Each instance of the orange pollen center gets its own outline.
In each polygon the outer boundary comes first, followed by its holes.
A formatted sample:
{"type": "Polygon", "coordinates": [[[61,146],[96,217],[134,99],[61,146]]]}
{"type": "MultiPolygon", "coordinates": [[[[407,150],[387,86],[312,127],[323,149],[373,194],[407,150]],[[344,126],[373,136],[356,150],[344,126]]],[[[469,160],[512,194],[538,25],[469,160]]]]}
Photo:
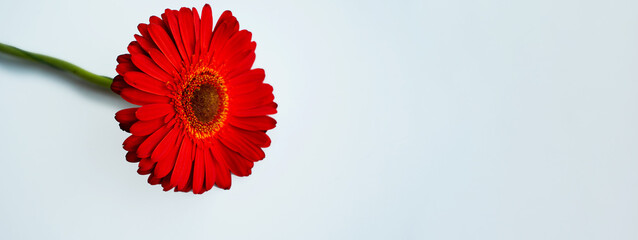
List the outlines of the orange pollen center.
{"type": "Polygon", "coordinates": [[[228,99],[227,90],[223,79],[214,71],[208,69],[204,69],[190,76],[188,80],[184,83],[182,92],[176,100],[177,112],[185,122],[185,126],[189,133],[193,136],[200,139],[211,137],[221,129],[226,119],[228,111],[228,99]]]}

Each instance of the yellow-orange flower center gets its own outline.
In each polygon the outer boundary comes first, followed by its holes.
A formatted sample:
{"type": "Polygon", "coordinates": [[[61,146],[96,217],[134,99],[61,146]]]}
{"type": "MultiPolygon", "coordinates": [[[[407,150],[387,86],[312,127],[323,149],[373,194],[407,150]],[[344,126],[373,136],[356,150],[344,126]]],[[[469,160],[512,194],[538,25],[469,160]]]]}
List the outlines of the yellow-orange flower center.
{"type": "Polygon", "coordinates": [[[176,108],[178,114],[183,121],[186,128],[191,135],[199,139],[207,138],[211,137],[221,129],[226,119],[228,111],[228,99],[227,90],[223,79],[215,71],[204,68],[189,76],[183,84],[181,93],[177,93],[176,108]]]}

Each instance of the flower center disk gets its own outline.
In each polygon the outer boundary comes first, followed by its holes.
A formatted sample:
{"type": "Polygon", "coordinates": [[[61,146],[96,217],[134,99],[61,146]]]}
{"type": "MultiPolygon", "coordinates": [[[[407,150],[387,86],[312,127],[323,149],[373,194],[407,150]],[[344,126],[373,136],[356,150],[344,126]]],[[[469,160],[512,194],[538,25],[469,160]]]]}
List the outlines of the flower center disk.
{"type": "Polygon", "coordinates": [[[221,101],[217,92],[214,86],[210,84],[202,84],[199,88],[195,90],[191,99],[190,103],[193,113],[198,120],[203,123],[207,123],[213,120],[217,114],[219,107],[221,101]]]}
{"type": "Polygon", "coordinates": [[[227,90],[223,80],[216,72],[204,68],[194,74],[190,75],[187,81],[184,83],[182,92],[177,99],[177,111],[183,120],[189,133],[196,138],[200,139],[212,137],[223,125],[226,119],[228,108],[228,99],[227,90]]]}

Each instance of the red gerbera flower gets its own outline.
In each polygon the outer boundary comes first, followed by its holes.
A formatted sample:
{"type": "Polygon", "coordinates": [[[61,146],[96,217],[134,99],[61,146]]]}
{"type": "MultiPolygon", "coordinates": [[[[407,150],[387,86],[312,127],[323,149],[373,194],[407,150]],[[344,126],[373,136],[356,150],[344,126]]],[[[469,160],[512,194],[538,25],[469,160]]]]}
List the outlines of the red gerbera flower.
{"type": "Polygon", "coordinates": [[[211,7],[205,4],[200,17],[196,9],[182,8],[178,11],[167,9],[161,17],[151,16],[149,24],[138,24],[139,33],[127,48],[129,53],[117,57],[118,65],[116,69],[119,75],[114,78],[111,89],[127,101],[142,107],[125,109],[117,112],[115,117],[123,130],[133,134],[123,142],[128,162],[139,162],[138,174],[150,174],[148,182],[153,185],[161,183],[165,191],[172,189],[199,194],[211,189],[215,185],[223,189],[229,189],[231,185],[231,173],[241,177],[250,175],[254,162],[265,158],[262,148],[269,146],[271,142],[265,131],[275,128],[276,121],[267,115],[276,113],[277,104],[273,102],[272,86],[264,83],[265,74],[263,69],[251,69],[254,61],[256,43],[251,40],[251,32],[239,29],[239,23],[229,10],[221,15],[214,28],[211,7]]]}

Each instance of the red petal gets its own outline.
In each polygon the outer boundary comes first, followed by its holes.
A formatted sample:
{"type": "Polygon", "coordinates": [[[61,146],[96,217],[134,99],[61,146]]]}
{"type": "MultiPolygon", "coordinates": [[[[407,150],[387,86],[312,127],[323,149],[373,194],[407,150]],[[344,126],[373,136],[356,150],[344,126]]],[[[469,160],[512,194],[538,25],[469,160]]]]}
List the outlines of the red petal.
{"type": "Polygon", "coordinates": [[[175,186],[170,184],[170,180],[172,172],[171,171],[168,175],[162,178],[161,183],[162,186],[164,191],[168,191],[174,187],[175,186]]]}
{"type": "Polygon", "coordinates": [[[152,185],[156,185],[160,183],[162,179],[155,176],[156,175],[152,172],[151,172],[148,178],[148,183],[152,185]]]}
{"type": "Polygon", "coordinates": [[[210,149],[204,149],[203,152],[203,160],[205,167],[205,186],[204,184],[205,190],[203,191],[207,191],[210,190],[214,186],[216,179],[216,172],[214,160],[212,153],[210,149]]]}
{"type": "Polygon", "coordinates": [[[162,177],[167,176],[169,172],[173,169],[177,156],[178,151],[183,138],[183,136],[180,132],[173,129],[158,145],[152,154],[151,159],[158,162],[154,172],[158,177],[162,177]],[[174,132],[176,134],[170,134],[174,132]]]}
{"type": "Polygon", "coordinates": [[[235,34],[233,36],[229,41],[224,48],[223,53],[226,57],[229,64],[237,63],[230,60],[239,56],[243,56],[244,58],[250,53],[254,53],[256,46],[256,42],[251,41],[252,37],[252,33],[246,30],[242,30],[235,34]]]}
{"type": "Polygon", "coordinates": [[[150,104],[157,103],[169,103],[170,99],[166,97],[144,92],[135,88],[126,88],[121,90],[120,94],[122,98],[129,102],[133,104],[140,105],[150,104]]]}
{"type": "Polygon", "coordinates": [[[134,152],[128,152],[125,157],[125,159],[129,162],[136,163],[134,162],[139,162],[140,160],[141,159],[137,157],[134,152]]]}
{"type": "Polygon", "coordinates": [[[164,125],[164,122],[160,119],[154,119],[156,120],[146,121],[139,121],[137,122],[131,126],[131,132],[133,135],[140,136],[146,136],[151,134],[158,130],[158,129],[164,125]]]}
{"type": "Polygon", "coordinates": [[[147,137],[141,136],[130,135],[123,143],[123,149],[125,149],[127,151],[136,151],[140,145],[146,138],[147,137]]]}
{"type": "Polygon", "coordinates": [[[228,61],[227,62],[228,77],[233,77],[244,73],[250,70],[255,60],[256,56],[254,52],[249,52],[247,56],[245,55],[236,55],[228,61]]]}
{"type": "Polygon", "coordinates": [[[116,67],[116,71],[119,75],[123,75],[127,73],[128,72],[135,71],[139,71],[139,69],[131,62],[121,62],[123,63],[119,63],[116,67]]]}
{"type": "Polygon", "coordinates": [[[135,113],[137,118],[144,121],[149,120],[150,120],[161,117],[168,114],[174,110],[173,106],[169,104],[148,104],[150,105],[145,105],[139,108],[135,113]]]}
{"type": "Polygon", "coordinates": [[[153,40],[157,45],[162,52],[172,64],[174,66],[179,69],[182,65],[182,61],[176,48],[174,43],[171,38],[166,32],[162,26],[157,24],[151,23],[148,29],[151,36],[153,40]]]}
{"type": "Polygon", "coordinates": [[[172,38],[173,36],[174,43],[177,47],[179,53],[182,59],[186,66],[190,65],[190,60],[184,48],[184,44],[179,31],[179,23],[177,17],[178,11],[174,10],[166,9],[165,13],[161,15],[164,20],[168,25],[172,38]]]}
{"type": "Polygon", "coordinates": [[[233,108],[231,114],[235,116],[242,117],[260,116],[269,115],[277,113],[277,104],[273,102],[271,102],[271,103],[254,108],[245,109],[241,108],[233,108]]]}
{"type": "Polygon", "coordinates": [[[251,40],[252,35],[248,30],[243,30],[233,34],[226,43],[223,48],[219,49],[220,51],[215,53],[213,57],[213,61],[220,64],[228,60],[233,56],[239,52],[243,52],[248,46],[251,40]]]}
{"type": "Polygon", "coordinates": [[[171,121],[175,115],[175,112],[174,111],[170,111],[168,115],[167,114],[165,118],[164,116],[164,121],[167,122],[171,121]]]}
{"type": "Polygon", "coordinates": [[[177,71],[176,72],[176,67],[180,66],[175,66],[168,60],[166,56],[157,49],[151,49],[150,48],[149,53],[154,62],[166,72],[174,76],[177,71]]]}
{"type": "Polygon", "coordinates": [[[210,43],[208,47],[208,52],[206,55],[205,59],[210,59],[211,63],[213,57],[215,53],[216,46],[224,43],[221,38],[223,37],[222,34],[217,34],[216,36],[215,32],[219,29],[220,32],[225,31],[226,28],[228,28],[227,24],[222,24],[218,21],[212,36],[211,39],[210,43]]]}
{"type": "Polygon", "coordinates": [[[191,170],[191,172],[187,175],[189,176],[187,180],[186,179],[186,184],[182,186],[177,186],[175,190],[175,191],[188,192],[192,190],[192,163],[190,168],[191,170]]]}
{"type": "Polygon", "coordinates": [[[166,87],[164,83],[141,72],[133,71],[131,72],[127,72],[124,76],[125,81],[132,86],[140,90],[157,95],[166,96],[170,95],[170,91],[166,87]]]}
{"type": "Polygon", "coordinates": [[[199,56],[201,52],[201,47],[199,43],[200,43],[201,39],[201,35],[200,31],[201,21],[200,17],[196,8],[192,8],[192,16],[194,29],[195,41],[194,43],[195,47],[195,53],[194,51],[195,56],[194,59],[199,59],[199,56]]]}
{"type": "Polygon", "coordinates": [[[131,126],[135,123],[134,122],[132,123],[120,123],[119,125],[120,129],[126,132],[129,132],[130,134],[130,130],[131,126]]]}
{"type": "Polygon", "coordinates": [[[238,31],[239,25],[236,19],[229,10],[223,12],[218,21],[213,32],[212,40],[211,41],[210,52],[214,55],[221,51],[224,46],[228,40],[234,33],[238,31]]]}
{"type": "Polygon", "coordinates": [[[172,76],[166,72],[156,64],[150,58],[145,55],[136,54],[132,56],[132,60],[135,66],[136,66],[142,71],[152,77],[158,80],[163,82],[167,82],[173,80],[172,76]]]}
{"type": "MultiPolygon", "coordinates": [[[[148,53],[150,49],[157,49],[157,47],[152,41],[150,38],[151,37],[146,37],[135,34],[134,37],[140,46],[144,51],[146,53],[148,53]]],[[[139,29],[139,24],[138,27],[139,29]]]]}
{"type": "Polygon", "coordinates": [[[258,81],[252,81],[254,82],[250,82],[243,84],[237,85],[235,84],[227,87],[230,96],[240,95],[253,94],[253,92],[260,90],[264,87],[264,83],[262,83],[258,81]]]}
{"type": "Polygon", "coordinates": [[[128,108],[130,109],[125,109],[120,111],[116,114],[115,119],[120,123],[119,125],[121,129],[127,132],[130,132],[130,127],[139,120],[135,118],[134,114],[137,109],[138,108],[128,108]]]}
{"type": "MultiPolygon", "coordinates": [[[[255,144],[240,136],[241,133],[235,132],[233,128],[226,127],[221,130],[218,134],[220,142],[227,147],[232,150],[238,153],[247,159],[247,160],[254,161],[262,160],[265,156],[263,150],[255,144]]],[[[235,174],[239,175],[236,173],[237,169],[232,167],[229,162],[229,165],[235,174]]]]}
{"type": "Polygon", "coordinates": [[[229,116],[227,121],[229,124],[242,129],[249,130],[257,131],[259,130],[263,131],[273,129],[276,125],[276,120],[268,116],[250,117],[241,117],[229,116]]]}
{"type": "Polygon", "coordinates": [[[238,27],[239,29],[238,23],[234,17],[233,16],[231,11],[227,10],[222,13],[217,22],[213,31],[213,35],[217,32],[219,27],[221,27],[222,24],[229,24],[229,26],[237,25],[236,27],[238,31],[238,27]]]}
{"type": "Polygon", "coordinates": [[[150,40],[150,38],[148,32],[148,24],[147,24],[142,23],[138,24],[137,28],[141,35],[145,37],[149,37],[150,40]]]}
{"type": "Polygon", "coordinates": [[[252,106],[256,107],[257,106],[261,106],[273,102],[275,96],[272,94],[273,88],[268,84],[262,84],[258,90],[254,91],[249,94],[234,94],[230,99],[230,105],[252,106]]]}
{"type": "Polygon", "coordinates": [[[132,63],[131,60],[131,55],[129,54],[121,54],[123,55],[119,55],[116,59],[117,62],[120,63],[132,63]]]}
{"type": "MultiPolygon", "coordinates": [[[[160,18],[156,16],[151,16],[149,19],[149,27],[152,24],[156,24],[160,26],[167,32],[168,32],[168,29],[164,21],[160,18]]],[[[150,35],[150,30],[149,33],[150,35]]]]}
{"type": "Polygon", "coordinates": [[[133,41],[128,45],[127,49],[131,55],[138,54],[142,54],[142,55],[146,54],[144,50],[143,50],[138,42],[134,41],[133,41]]]}
{"type": "Polygon", "coordinates": [[[216,184],[219,188],[226,189],[230,189],[232,181],[231,179],[230,172],[228,168],[223,161],[219,159],[213,158],[214,167],[216,175],[215,174],[216,178],[216,184]]]}
{"type": "Polygon", "coordinates": [[[195,32],[193,19],[193,15],[190,9],[184,7],[177,13],[179,24],[180,32],[186,52],[189,59],[193,56],[194,52],[195,42],[195,32]]]}
{"type": "Polygon", "coordinates": [[[269,147],[271,143],[271,139],[269,137],[265,132],[261,131],[250,131],[237,128],[233,126],[228,126],[231,128],[240,136],[262,148],[269,147]]]}
{"type": "Polygon", "coordinates": [[[190,174],[193,161],[193,143],[189,137],[184,137],[182,141],[181,145],[176,161],[170,181],[171,185],[177,186],[177,188],[181,188],[186,185],[188,179],[190,174]]]}
{"type": "Polygon", "coordinates": [[[245,158],[236,152],[228,148],[222,144],[216,141],[212,149],[215,158],[226,163],[232,173],[238,176],[248,176],[251,174],[251,170],[254,164],[253,162],[245,158]]]}
{"type": "Polygon", "coordinates": [[[137,121],[137,119],[135,115],[135,112],[139,109],[137,108],[126,108],[128,109],[123,109],[117,112],[116,111],[115,118],[116,120],[121,123],[129,123],[137,121]]]}
{"type": "Polygon", "coordinates": [[[200,194],[206,191],[203,189],[205,188],[204,183],[205,175],[204,154],[209,154],[209,151],[197,145],[194,150],[194,156],[193,171],[192,176],[193,174],[193,178],[192,185],[194,194],[200,194]]]}
{"type": "Polygon", "coordinates": [[[212,26],[213,22],[212,17],[212,12],[211,8],[209,4],[206,4],[203,8],[202,12],[200,30],[201,39],[200,40],[200,47],[203,55],[209,51],[209,48],[212,36],[212,26]]]}
{"type": "Polygon", "coordinates": [[[143,141],[139,146],[136,151],[138,157],[145,158],[151,157],[151,154],[155,149],[159,142],[165,138],[170,130],[174,128],[167,125],[164,125],[164,126],[156,131],[143,141]]]}
{"type": "Polygon", "coordinates": [[[117,75],[113,80],[112,84],[111,85],[111,90],[117,94],[121,94],[122,89],[129,87],[132,87],[126,83],[121,75],[117,75]]]}
{"type": "Polygon", "coordinates": [[[253,69],[249,71],[248,71],[237,76],[229,79],[228,81],[229,87],[234,86],[252,83],[263,83],[263,82],[265,78],[265,73],[263,69],[253,69]]]}
{"type": "Polygon", "coordinates": [[[143,158],[139,163],[138,167],[138,174],[143,175],[150,174],[153,170],[156,164],[156,162],[154,162],[147,158],[143,158]]]}
{"type": "Polygon", "coordinates": [[[179,127],[175,127],[171,129],[170,128],[168,133],[157,143],[151,154],[151,160],[155,161],[159,161],[164,158],[168,154],[169,154],[176,144],[179,146],[177,141],[181,135],[181,131],[179,127]]]}

